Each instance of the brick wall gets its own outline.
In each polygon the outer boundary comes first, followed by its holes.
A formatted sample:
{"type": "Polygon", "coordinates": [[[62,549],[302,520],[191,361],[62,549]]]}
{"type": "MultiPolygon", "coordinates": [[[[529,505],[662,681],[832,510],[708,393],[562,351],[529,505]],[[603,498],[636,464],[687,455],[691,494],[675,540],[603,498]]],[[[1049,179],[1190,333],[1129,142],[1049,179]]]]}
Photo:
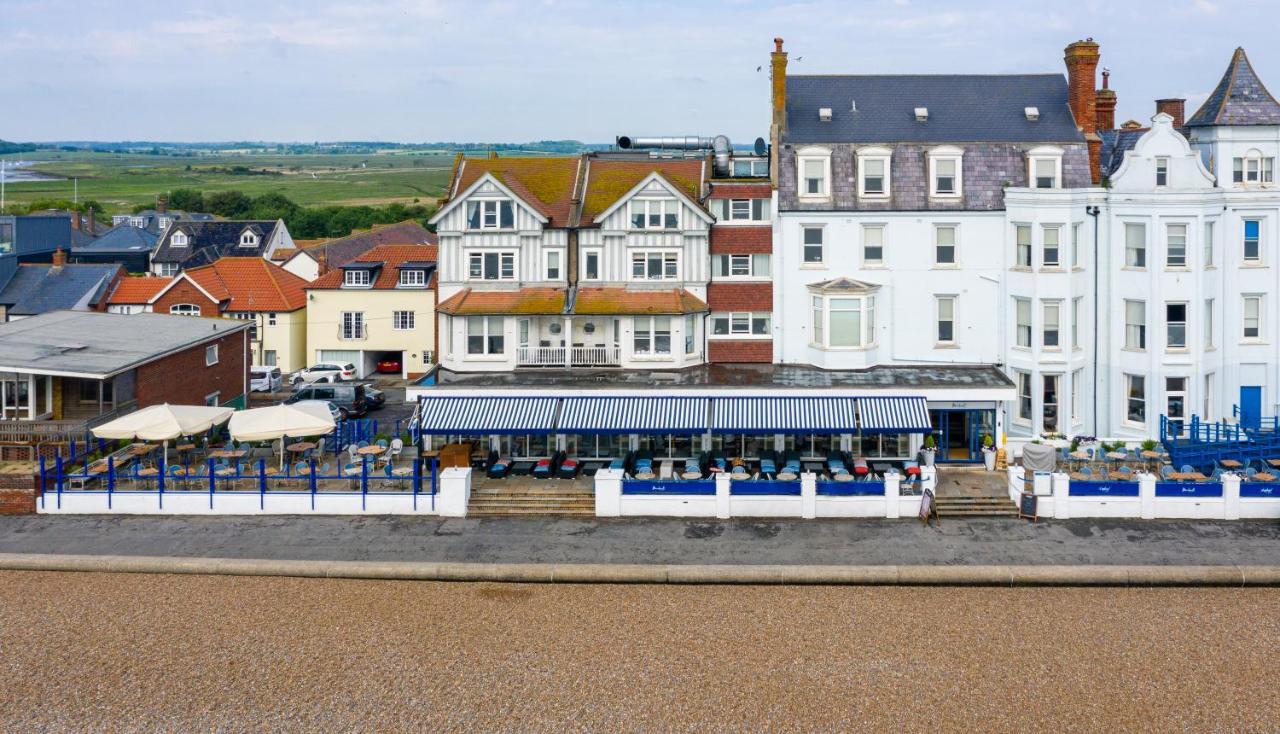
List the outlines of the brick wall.
{"type": "Polygon", "coordinates": [[[771,282],[736,283],[726,282],[713,282],[708,285],[707,296],[707,304],[713,312],[736,311],[758,311],[773,312],[773,287],[771,282]]]}
{"type": "Polygon", "coordinates": [[[176,404],[203,405],[206,395],[220,391],[220,402],[225,403],[244,394],[249,364],[245,348],[246,337],[244,331],[238,331],[144,365],[137,370],[136,391],[139,408],[166,402],[176,404]],[[218,343],[218,363],[206,367],[206,346],[218,343]]]}
{"type": "Polygon", "coordinates": [[[200,315],[209,318],[216,318],[220,316],[218,304],[213,302],[190,282],[184,279],[178,282],[158,299],[153,305],[153,312],[163,314],[169,314],[172,306],[178,304],[193,304],[199,306],[201,311],[200,315]]]}
{"type": "Polygon", "coordinates": [[[10,474],[0,475],[0,515],[34,514],[36,510],[36,480],[34,474],[10,474]]]}
{"type": "Polygon", "coordinates": [[[715,226],[710,231],[710,253],[714,255],[721,254],[772,254],[772,228],[768,226],[715,226]]]}
{"type": "Polygon", "coordinates": [[[708,358],[711,363],[768,363],[772,361],[773,351],[773,341],[768,339],[752,340],[725,340],[713,339],[708,341],[708,358]]]}

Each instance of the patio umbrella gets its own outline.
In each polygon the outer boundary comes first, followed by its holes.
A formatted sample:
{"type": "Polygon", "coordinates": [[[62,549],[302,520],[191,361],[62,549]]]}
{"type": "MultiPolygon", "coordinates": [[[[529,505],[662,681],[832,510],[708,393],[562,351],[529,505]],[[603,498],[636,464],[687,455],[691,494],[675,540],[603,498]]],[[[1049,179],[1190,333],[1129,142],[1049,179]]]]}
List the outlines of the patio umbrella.
{"type": "MultiPolygon", "coordinates": [[[[325,435],[335,430],[335,421],[324,404],[282,404],[236,412],[231,418],[229,428],[232,438],[238,441],[273,441],[278,439],[325,435]]],[[[283,467],[284,453],[282,449],[281,456],[281,466],[283,467]]]]}
{"type": "Polygon", "coordinates": [[[235,411],[231,408],[208,406],[171,405],[166,403],[147,407],[90,429],[95,436],[102,439],[163,441],[166,462],[168,441],[185,436],[204,432],[216,425],[226,422],[235,411]]]}

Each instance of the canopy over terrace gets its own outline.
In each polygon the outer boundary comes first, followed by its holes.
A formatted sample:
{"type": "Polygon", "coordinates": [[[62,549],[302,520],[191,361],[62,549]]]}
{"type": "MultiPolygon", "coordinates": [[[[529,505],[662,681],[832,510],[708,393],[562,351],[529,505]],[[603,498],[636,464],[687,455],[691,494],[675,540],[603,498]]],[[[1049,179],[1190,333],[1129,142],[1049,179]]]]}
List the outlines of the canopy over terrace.
{"type": "Polygon", "coordinates": [[[93,428],[92,432],[98,438],[123,440],[166,441],[205,432],[214,426],[226,422],[234,412],[232,408],[204,406],[196,406],[161,404],[139,410],[93,428]]]}

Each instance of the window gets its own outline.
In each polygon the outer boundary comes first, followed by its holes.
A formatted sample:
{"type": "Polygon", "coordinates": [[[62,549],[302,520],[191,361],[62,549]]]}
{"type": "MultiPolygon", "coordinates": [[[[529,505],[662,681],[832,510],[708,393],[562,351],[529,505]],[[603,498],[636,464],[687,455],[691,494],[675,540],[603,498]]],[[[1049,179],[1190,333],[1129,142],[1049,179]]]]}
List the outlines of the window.
{"type": "Polygon", "coordinates": [[[1140,375],[1131,375],[1125,374],[1126,402],[1126,420],[1131,423],[1146,424],[1146,402],[1145,377],[1140,375]]]}
{"type": "Polygon", "coordinates": [[[277,350],[265,350],[263,354],[263,366],[277,366],[277,350]]]}
{"type": "Polygon", "coordinates": [[[277,314],[273,312],[266,313],[266,326],[277,326],[277,314]]]}
{"type": "Polygon", "coordinates": [[[931,184],[930,195],[937,197],[959,197],[961,192],[962,151],[957,148],[943,148],[930,152],[929,157],[931,184]]]}
{"type": "Polygon", "coordinates": [[[769,336],[771,332],[771,312],[730,312],[713,314],[711,318],[712,336],[769,336]]]}
{"type": "Polygon", "coordinates": [[[770,254],[756,254],[754,255],[712,255],[712,273],[715,278],[737,278],[768,277],[770,273],[770,254]]]}
{"type": "Polygon", "coordinates": [[[200,307],[194,304],[185,304],[176,304],[170,307],[169,312],[172,315],[187,316],[201,316],[201,311],[200,307]]]}
{"type": "Polygon", "coordinates": [[[544,271],[546,280],[559,280],[561,277],[561,253],[557,250],[544,251],[544,271]]]}
{"type": "Polygon", "coordinates": [[[1242,337],[1246,340],[1261,340],[1262,295],[1246,295],[1243,299],[1243,328],[1242,337]]]}
{"type": "Polygon", "coordinates": [[[1168,179],[1169,159],[1166,157],[1157,157],[1155,160],[1155,187],[1164,187],[1168,185],[1168,179]]]}
{"type": "Polygon", "coordinates": [[[1071,374],[1071,420],[1073,424],[1080,424],[1083,420],[1082,404],[1083,382],[1083,369],[1076,369],[1071,374]]]}
{"type": "Polygon", "coordinates": [[[1252,219],[1248,219],[1243,222],[1244,227],[1243,250],[1243,258],[1246,263],[1257,263],[1261,261],[1260,248],[1260,220],[1252,219]]]}
{"type": "Polygon", "coordinates": [[[803,263],[807,265],[823,263],[824,228],[816,226],[805,226],[803,230],[803,263]]]}
{"type": "Polygon", "coordinates": [[[1146,268],[1146,232],[1145,223],[1125,223],[1125,266],[1135,268],[1146,268]]]}
{"type": "Polygon", "coordinates": [[[499,355],[505,352],[504,336],[504,319],[500,316],[468,316],[466,325],[467,329],[467,354],[472,355],[499,355]]]}
{"type": "Polygon", "coordinates": [[[367,270],[346,270],[344,273],[343,287],[371,287],[371,271],[367,270]]]}
{"type": "Polygon", "coordinates": [[[890,184],[889,179],[891,150],[880,148],[860,150],[857,154],[857,164],[859,171],[858,181],[859,187],[858,193],[860,197],[887,197],[890,190],[890,184]]]}
{"type": "Polygon", "coordinates": [[[884,256],[883,241],[884,225],[875,226],[865,226],[863,230],[864,264],[882,264],[884,256]]]}
{"type": "Polygon", "coordinates": [[[1030,348],[1032,331],[1031,316],[1031,303],[1029,299],[1015,298],[1016,346],[1030,348]]]}
{"type": "Polygon", "coordinates": [[[1030,422],[1032,415],[1032,404],[1031,375],[1025,372],[1015,371],[1017,385],[1018,389],[1018,410],[1017,417],[1021,420],[1030,422]]]}
{"type": "Polygon", "coordinates": [[[693,315],[686,315],[684,321],[684,343],[686,355],[693,354],[695,350],[696,320],[693,315]]]}
{"type": "Polygon", "coordinates": [[[583,252],[583,280],[600,280],[602,276],[601,260],[602,254],[600,250],[594,249],[590,249],[583,252]]]}
{"type": "Polygon", "coordinates": [[[677,280],[679,276],[679,254],[675,252],[633,252],[632,257],[632,280],[677,280]]]}
{"type": "Polygon", "coordinates": [[[158,263],[157,274],[164,277],[170,277],[174,276],[178,273],[179,265],[176,263],[158,263]]]}
{"type": "Polygon", "coordinates": [[[1060,301],[1043,301],[1042,306],[1043,325],[1042,330],[1042,346],[1048,349],[1058,349],[1060,345],[1060,301]]]}
{"type": "Polygon", "coordinates": [[[1187,303],[1166,303],[1166,347],[1170,349],[1182,349],[1186,347],[1187,322],[1187,303]]]}
{"type": "Polygon", "coordinates": [[[937,296],[936,301],[936,340],[942,344],[955,344],[955,296],[937,296]]]}
{"type": "Polygon", "coordinates": [[[399,287],[416,288],[426,287],[426,271],[422,269],[405,269],[399,271],[399,278],[398,283],[399,287]]]}
{"type": "Polygon", "coordinates": [[[800,196],[804,198],[819,198],[827,196],[828,188],[828,175],[829,157],[803,157],[799,159],[799,163],[801,183],[800,196]]]}
{"type": "Polygon", "coordinates": [[[1208,221],[1204,223],[1203,249],[1204,265],[1206,268],[1214,266],[1214,222],[1208,221]]]}
{"type": "Polygon", "coordinates": [[[935,264],[942,265],[956,265],[956,226],[935,226],[935,264]]]}
{"type": "Polygon", "coordinates": [[[1075,297],[1072,301],[1071,326],[1071,344],[1073,349],[1082,349],[1082,344],[1080,338],[1080,332],[1079,328],[1082,315],[1082,311],[1083,297],[1075,297]]]}
{"type": "Polygon", "coordinates": [[[1056,433],[1059,427],[1058,420],[1059,396],[1059,389],[1060,375],[1042,375],[1042,427],[1044,433],[1056,433]]]}
{"type": "Polygon", "coordinates": [[[724,219],[728,221],[767,221],[769,217],[769,199],[741,199],[723,200],[724,219]]]}
{"type": "Polygon", "coordinates": [[[162,231],[167,229],[171,222],[171,219],[168,217],[160,217],[158,220],[158,229],[162,231]]]}
{"type": "Polygon", "coordinates": [[[1272,183],[1274,176],[1274,157],[1262,157],[1257,150],[1249,152],[1246,156],[1233,158],[1233,182],[1245,184],[1264,183],[1272,183]]]}
{"type": "Polygon", "coordinates": [[[1071,266],[1078,269],[1081,265],[1081,256],[1080,237],[1081,227],[1080,223],[1072,223],[1071,248],[1071,266]]]}
{"type": "Polygon", "coordinates": [[[398,331],[411,330],[415,328],[415,311],[393,311],[393,329],[398,331]]]}
{"type": "Polygon", "coordinates": [[[678,213],[679,203],[674,199],[635,199],[630,202],[631,224],[634,229],[678,229],[678,213]]]}
{"type": "Polygon", "coordinates": [[[1017,267],[1026,268],[1030,268],[1032,264],[1032,231],[1030,226],[1026,225],[1017,225],[1015,230],[1016,250],[1015,262],[1017,267]]]}
{"type": "Polygon", "coordinates": [[[237,320],[253,322],[250,324],[249,337],[250,341],[256,341],[258,337],[258,324],[253,313],[247,312],[228,312],[226,315],[230,318],[237,320]]]}
{"type": "Polygon", "coordinates": [[[1214,380],[1214,373],[1205,374],[1204,381],[1204,388],[1201,418],[1207,421],[1212,420],[1214,415],[1213,410],[1214,380]]]}
{"type": "Polygon", "coordinates": [[[813,297],[814,345],[823,348],[864,348],[875,344],[875,296],[833,296],[813,297]]]}
{"type": "Polygon", "coordinates": [[[216,407],[220,405],[220,391],[212,393],[205,396],[204,401],[205,406],[216,407]]]}
{"type": "Polygon", "coordinates": [[[514,215],[513,204],[509,199],[502,200],[475,200],[467,202],[467,228],[472,230],[491,229],[514,229],[514,215]]]}
{"type": "Polygon", "coordinates": [[[1031,150],[1028,154],[1029,181],[1032,188],[1043,189],[1053,189],[1060,188],[1062,149],[1054,147],[1041,147],[1031,150]]]}
{"type": "Polygon", "coordinates": [[[1204,345],[1205,349],[1213,349],[1215,345],[1214,324],[1214,299],[1210,298],[1205,300],[1204,305],[1204,345]]]}
{"type": "Polygon", "coordinates": [[[733,177],[761,177],[769,175],[768,168],[768,161],[763,159],[744,159],[735,157],[733,164],[733,177]]]}
{"type": "Polygon", "coordinates": [[[1187,377],[1165,377],[1166,415],[1170,421],[1174,421],[1180,425],[1184,422],[1187,416],[1187,377]]]}
{"type": "Polygon", "coordinates": [[[1125,300],[1125,349],[1144,350],[1146,346],[1145,339],[1146,335],[1145,322],[1145,301],[1125,300]]]}
{"type": "Polygon", "coordinates": [[[207,345],[205,352],[205,362],[206,366],[211,366],[218,363],[219,359],[218,344],[207,345]]]}
{"type": "Polygon", "coordinates": [[[1042,230],[1042,267],[1056,267],[1060,265],[1060,229],[1056,226],[1045,226],[1042,230]]]}
{"type": "Polygon", "coordinates": [[[170,245],[173,247],[186,247],[189,241],[188,236],[184,233],[180,231],[176,231],[170,238],[170,245]]]}
{"type": "Polygon", "coordinates": [[[342,312],[340,324],[340,338],[345,340],[362,339],[365,337],[365,333],[363,321],[363,312],[342,312]]]}
{"type": "Polygon", "coordinates": [[[637,355],[671,355],[671,318],[667,316],[646,317],[633,317],[633,352],[637,355]]]}
{"type": "Polygon", "coordinates": [[[515,252],[485,252],[483,253],[470,253],[469,258],[469,267],[468,278],[475,280],[515,280],[515,252]]]}
{"type": "Polygon", "coordinates": [[[250,231],[246,231],[241,234],[239,245],[242,247],[254,247],[258,244],[259,240],[258,236],[254,233],[250,231]]]}
{"type": "Polygon", "coordinates": [[[1172,268],[1182,268],[1187,266],[1187,226],[1183,224],[1167,224],[1166,229],[1166,266],[1172,268]]]}
{"type": "Polygon", "coordinates": [[[812,302],[812,319],[813,343],[819,346],[825,346],[825,332],[824,299],[821,297],[813,297],[812,302]]]}

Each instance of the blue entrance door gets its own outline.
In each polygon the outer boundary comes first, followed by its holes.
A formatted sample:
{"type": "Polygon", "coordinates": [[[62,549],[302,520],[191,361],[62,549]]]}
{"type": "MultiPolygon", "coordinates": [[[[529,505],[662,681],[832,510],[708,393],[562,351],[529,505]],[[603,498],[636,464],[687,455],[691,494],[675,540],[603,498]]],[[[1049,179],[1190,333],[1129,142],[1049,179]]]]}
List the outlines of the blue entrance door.
{"type": "Polygon", "coordinates": [[[1240,386],[1240,423],[1247,430],[1257,430],[1261,424],[1262,398],[1262,388],[1258,386],[1240,386]]]}

